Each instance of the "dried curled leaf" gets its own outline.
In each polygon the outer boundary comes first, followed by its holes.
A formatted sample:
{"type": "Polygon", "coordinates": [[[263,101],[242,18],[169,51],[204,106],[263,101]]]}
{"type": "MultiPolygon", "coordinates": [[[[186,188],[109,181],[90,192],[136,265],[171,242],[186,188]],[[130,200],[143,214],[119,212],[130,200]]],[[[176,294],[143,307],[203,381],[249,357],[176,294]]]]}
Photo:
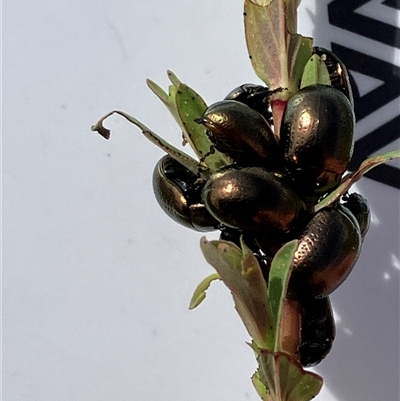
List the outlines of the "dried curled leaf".
{"type": "Polygon", "coordinates": [[[96,124],[91,127],[91,131],[96,131],[108,140],[110,137],[110,130],[109,130],[103,126],[103,121],[113,114],[119,114],[133,124],[141,129],[145,137],[157,146],[162,149],[172,157],[196,175],[206,170],[206,167],[197,161],[175,147],[159,136],[138,120],[124,112],[118,110],[114,110],[101,118],[96,124]]]}

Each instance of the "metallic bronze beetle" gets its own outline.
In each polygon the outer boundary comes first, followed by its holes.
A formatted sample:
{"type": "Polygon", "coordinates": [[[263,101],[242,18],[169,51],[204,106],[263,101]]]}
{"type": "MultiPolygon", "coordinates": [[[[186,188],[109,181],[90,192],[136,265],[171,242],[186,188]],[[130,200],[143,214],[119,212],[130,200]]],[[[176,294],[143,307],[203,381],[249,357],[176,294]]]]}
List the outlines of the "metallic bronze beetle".
{"type": "Polygon", "coordinates": [[[358,222],[348,209],[339,204],[334,207],[322,209],[315,214],[299,236],[299,243],[294,255],[293,268],[290,278],[288,289],[288,296],[297,299],[311,298],[327,296],[340,286],[350,273],[359,256],[362,240],[358,222]]]}
{"type": "Polygon", "coordinates": [[[366,199],[361,195],[357,193],[351,193],[353,194],[343,196],[344,203],[343,204],[353,215],[356,219],[359,225],[361,237],[364,238],[369,228],[370,224],[370,210],[366,199]]]}
{"type": "Polygon", "coordinates": [[[275,139],[271,126],[262,115],[245,104],[234,100],[223,100],[212,105],[207,108],[202,117],[196,120],[207,128],[207,134],[217,150],[228,155],[237,163],[243,166],[267,166],[274,167],[278,161],[278,145],[275,139]]]}
{"type": "Polygon", "coordinates": [[[351,159],[353,148],[353,136],[355,120],[351,104],[345,95],[334,87],[319,84],[306,87],[302,89],[289,99],[283,117],[280,133],[280,146],[286,166],[291,175],[295,189],[301,194],[311,196],[316,194],[322,195],[332,190],[337,186],[351,159]]]}
{"type": "Polygon", "coordinates": [[[303,313],[302,318],[301,344],[299,350],[301,364],[306,367],[314,366],[321,362],[327,355],[331,349],[335,336],[336,330],[329,297],[318,299],[309,299],[302,302],[303,313]]]}
{"type": "Polygon", "coordinates": [[[271,108],[269,102],[269,96],[272,94],[268,87],[259,85],[251,84],[247,83],[240,86],[231,91],[223,100],[234,100],[242,103],[248,106],[262,115],[270,125],[273,125],[272,113],[271,108]]]}
{"type": "Polygon", "coordinates": [[[165,155],[157,164],[153,173],[153,188],[156,199],[160,206],[168,216],[183,226],[199,231],[211,231],[217,229],[219,222],[214,219],[207,210],[201,198],[201,193],[205,183],[195,175],[178,162],[168,155],[165,155]]]}
{"type": "Polygon", "coordinates": [[[259,167],[245,167],[231,166],[212,175],[203,189],[203,200],[211,215],[226,226],[254,233],[259,233],[272,230],[281,233],[287,233],[295,226],[297,218],[305,210],[305,205],[283,178],[278,175],[259,167]]]}

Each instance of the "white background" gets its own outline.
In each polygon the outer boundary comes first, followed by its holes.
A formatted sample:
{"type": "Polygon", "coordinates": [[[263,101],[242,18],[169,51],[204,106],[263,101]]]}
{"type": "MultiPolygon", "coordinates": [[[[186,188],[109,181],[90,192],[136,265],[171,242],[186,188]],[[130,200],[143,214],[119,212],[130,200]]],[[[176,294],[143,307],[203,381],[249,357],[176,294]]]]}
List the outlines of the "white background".
{"type": "MultiPolygon", "coordinates": [[[[202,95],[209,104],[222,99],[231,89],[245,82],[259,83],[248,60],[243,33],[242,0],[220,0],[147,2],[142,0],[60,1],[7,1],[3,6],[3,102],[3,390],[3,400],[8,401],[199,400],[258,400],[249,379],[255,368],[252,352],[244,342],[250,339],[235,312],[229,292],[221,283],[213,284],[204,303],[193,312],[187,309],[193,289],[212,270],[203,259],[198,246],[201,235],[179,226],[162,213],[153,196],[151,184],[152,169],[163,153],[144,138],[138,129],[115,116],[105,123],[113,132],[109,142],[89,130],[102,114],[116,108],[126,111],[178,146],[181,134],[170,115],[144,83],[148,76],[165,88],[168,84],[165,70],[170,69],[202,95]]],[[[330,355],[316,370],[325,376],[326,385],[318,400],[333,401],[393,401],[399,398],[399,192],[365,178],[357,187],[370,201],[373,219],[360,259],[349,279],[332,295],[337,321],[337,337],[330,355]]],[[[311,0],[302,3],[299,32],[316,36],[316,43],[325,46],[345,33],[329,29],[323,0],[316,11],[311,0]]],[[[376,44],[376,54],[390,62],[399,55],[383,45],[376,44]]],[[[364,125],[377,124],[378,118],[389,118],[391,111],[384,109],[364,125]]]]}

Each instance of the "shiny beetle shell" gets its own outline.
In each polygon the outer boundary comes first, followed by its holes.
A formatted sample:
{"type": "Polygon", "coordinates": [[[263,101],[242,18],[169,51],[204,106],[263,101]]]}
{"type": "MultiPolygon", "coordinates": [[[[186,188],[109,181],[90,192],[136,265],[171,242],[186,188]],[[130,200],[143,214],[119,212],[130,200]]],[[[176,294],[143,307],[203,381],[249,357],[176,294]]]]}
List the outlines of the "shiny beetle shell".
{"type": "Polygon", "coordinates": [[[203,190],[203,199],[207,208],[214,217],[226,226],[256,233],[264,232],[266,230],[271,230],[279,232],[288,232],[294,225],[299,215],[304,210],[304,203],[280,177],[273,173],[257,167],[250,167],[240,168],[233,166],[212,175],[203,190]]]}
{"type": "Polygon", "coordinates": [[[332,52],[324,48],[318,47],[313,47],[313,53],[318,55],[322,60],[325,64],[328,70],[330,77],[332,86],[339,90],[349,99],[350,103],[354,106],[354,103],[351,85],[349,76],[346,68],[342,61],[332,52]]]}
{"type": "Polygon", "coordinates": [[[283,117],[280,133],[280,145],[283,152],[286,165],[292,175],[296,188],[299,192],[309,196],[316,194],[323,194],[337,186],[342,175],[346,169],[352,156],[353,146],[354,115],[351,104],[344,94],[333,87],[319,84],[309,86],[302,89],[289,99],[283,117]]]}
{"type": "Polygon", "coordinates": [[[303,366],[308,367],[314,366],[321,362],[327,355],[331,349],[336,333],[335,324],[329,297],[318,299],[309,299],[300,303],[303,309],[301,339],[301,344],[299,349],[300,355],[300,361],[303,366]]]}
{"type": "Polygon", "coordinates": [[[268,87],[252,84],[243,84],[233,90],[226,96],[224,100],[234,100],[243,103],[259,113],[266,119],[269,124],[273,125],[272,113],[271,108],[269,102],[269,97],[271,93],[268,87]]]}
{"type": "Polygon", "coordinates": [[[209,137],[217,150],[228,155],[236,162],[242,165],[275,165],[278,152],[278,145],[276,141],[271,127],[262,115],[244,104],[233,100],[225,100],[216,103],[207,108],[202,117],[197,121],[203,124],[207,128],[209,137]]]}
{"type": "Polygon", "coordinates": [[[180,224],[188,228],[198,231],[211,231],[216,229],[219,223],[210,215],[201,199],[201,191],[205,181],[199,183],[198,177],[188,170],[178,162],[168,155],[165,155],[157,164],[153,173],[153,188],[156,199],[160,206],[167,215],[180,224]]]}
{"type": "Polygon", "coordinates": [[[353,193],[343,197],[344,202],[343,205],[353,214],[357,221],[359,225],[362,238],[364,238],[369,228],[370,224],[370,211],[367,200],[361,195],[357,193],[353,193]]]}
{"type": "Polygon", "coordinates": [[[297,299],[303,298],[324,297],[329,295],[340,286],[350,273],[358,258],[361,248],[361,237],[358,223],[348,210],[340,205],[335,208],[325,208],[316,213],[302,232],[300,236],[297,248],[294,254],[293,266],[288,288],[288,296],[297,299]]]}

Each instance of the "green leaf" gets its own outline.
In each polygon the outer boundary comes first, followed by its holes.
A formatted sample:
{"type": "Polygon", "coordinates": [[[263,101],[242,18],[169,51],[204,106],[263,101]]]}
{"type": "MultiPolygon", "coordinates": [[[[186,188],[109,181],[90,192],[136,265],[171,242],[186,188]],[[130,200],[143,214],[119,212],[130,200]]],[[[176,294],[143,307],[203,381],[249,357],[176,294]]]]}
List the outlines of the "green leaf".
{"type": "Polygon", "coordinates": [[[168,77],[173,85],[173,86],[177,87],[182,83],[178,78],[172,71],[168,70],[167,73],[168,77]]]}
{"type": "Polygon", "coordinates": [[[288,55],[289,69],[289,74],[291,83],[290,87],[298,87],[305,68],[312,52],[313,42],[312,38],[302,36],[302,35],[297,34],[291,36],[289,47],[288,55]]]}
{"type": "Polygon", "coordinates": [[[169,94],[166,93],[161,87],[151,80],[147,78],[146,82],[148,86],[152,91],[163,103],[168,109],[175,120],[183,131],[183,127],[176,107],[175,99],[176,87],[172,85],[169,88],[169,94]]]}
{"type": "Polygon", "coordinates": [[[298,0],[245,0],[245,11],[244,15],[246,42],[250,58],[254,69],[259,78],[267,84],[271,90],[281,89],[278,95],[281,100],[287,99],[298,90],[299,81],[306,62],[311,57],[312,49],[312,39],[303,37],[296,34],[298,0]]]}
{"type": "Polygon", "coordinates": [[[195,308],[201,304],[206,297],[206,292],[211,284],[211,282],[216,280],[220,280],[221,278],[218,273],[215,273],[205,278],[197,287],[194,292],[190,302],[189,309],[191,310],[195,308]]]}
{"type": "Polygon", "coordinates": [[[261,382],[265,384],[269,391],[269,396],[268,401],[308,401],[315,397],[319,392],[322,386],[323,382],[322,378],[316,374],[311,372],[305,371],[299,362],[285,353],[279,352],[273,352],[261,349],[258,356],[259,368],[259,377],[261,382]]]}
{"type": "Polygon", "coordinates": [[[177,111],[182,124],[184,137],[202,162],[213,172],[218,170],[227,165],[232,163],[231,159],[224,154],[214,149],[210,140],[207,135],[205,126],[194,121],[201,117],[207,108],[206,104],[199,94],[185,84],[179,84],[175,97],[177,111]]]}
{"type": "Polygon", "coordinates": [[[285,12],[282,0],[273,0],[258,4],[251,0],[245,0],[244,15],[246,41],[249,54],[254,70],[261,80],[265,82],[271,90],[287,87],[288,80],[287,57],[285,12]]]}
{"type": "Polygon", "coordinates": [[[306,65],[302,76],[300,88],[317,84],[331,85],[331,82],[328,70],[325,63],[322,60],[317,54],[314,54],[309,60],[306,65]]]}
{"type": "Polygon", "coordinates": [[[204,236],[200,241],[200,246],[203,253],[208,263],[215,267],[214,265],[221,261],[224,265],[224,268],[232,269],[240,274],[241,272],[241,266],[242,254],[241,249],[232,242],[224,241],[208,241],[204,236]]]}
{"type": "Polygon", "coordinates": [[[260,347],[266,347],[265,339],[271,326],[271,314],[269,308],[267,297],[267,287],[257,260],[252,253],[246,251],[244,256],[241,250],[235,244],[225,241],[208,241],[202,237],[200,245],[205,258],[216,270],[225,284],[231,292],[235,303],[235,306],[246,328],[256,344],[260,347]]]}
{"type": "Polygon", "coordinates": [[[395,150],[379,155],[373,156],[363,161],[356,172],[348,174],[342,178],[340,185],[332,192],[321,201],[314,207],[314,212],[317,212],[325,207],[329,206],[336,202],[350,189],[352,185],[356,182],[365,174],[373,168],[381,164],[389,161],[395,159],[400,158],[400,150],[395,150]]]}
{"type": "Polygon", "coordinates": [[[264,383],[261,381],[260,376],[258,371],[256,371],[251,378],[252,383],[258,394],[262,400],[265,400],[268,394],[268,391],[264,383]]]}
{"type": "Polygon", "coordinates": [[[285,299],[291,271],[293,256],[298,244],[298,240],[293,240],[282,247],[276,254],[272,262],[271,269],[269,274],[268,289],[268,296],[272,317],[272,326],[271,335],[274,340],[274,345],[272,349],[279,350],[280,336],[280,331],[279,333],[283,303],[285,299]]]}
{"type": "Polygon", "coordinates": [[[153,92],[164,104],[168,109],[181,129],[185,140],[191,147],[203,164],[209,168],[212,172],[216,171],[225,166],[233,162],[229,157],[213,148],[212,143],[207,136],[206,129],[203,125],[196,123],[195,120],[201,117],[207,108],[207,105],[198,93],[188,86],[182,83],[172,71],[168,71],[168,77],[172,83],[169,87],[168,95],[162,88],[152,81],[148,79],[147,84],[153,92]]]}
{"type": "Polygon", "coordinates": [[[197,175],[203,172],[207,175],[207,171],[206,167],[188,155],[182,152],[159,136],[142,123],[133,117],[122,111],[114,110],[101,118],[96,124],[91,127],[91,131],[96,131],[108,140],[110,137],[110,130],[109,130],[103,126],[104,120],[113,114],[119,114],[133,124],[140,128],[146,138],[163,150],[193,173],[197,175]]]}
{"type": "MultiPolygon", "coordinates": [[[[178,111],[176,102],[177,86],[181,85],[181,81],[177,77],[172,71],[167,71],[168,76],[172,83],[172,85],[169,85],[169,91],[168,95],[159,85],[149,79],[146,81],[148,86],[152,91],[164,104],[168,109],[175,120],[179,126],[184,136],[185,136],[185,127],[182,121],[178,111]]],[[[192,147],[197,155],[196,150],[192,147]]],[[[191,144],[190,140],[188,144],[191,144]]]]}

